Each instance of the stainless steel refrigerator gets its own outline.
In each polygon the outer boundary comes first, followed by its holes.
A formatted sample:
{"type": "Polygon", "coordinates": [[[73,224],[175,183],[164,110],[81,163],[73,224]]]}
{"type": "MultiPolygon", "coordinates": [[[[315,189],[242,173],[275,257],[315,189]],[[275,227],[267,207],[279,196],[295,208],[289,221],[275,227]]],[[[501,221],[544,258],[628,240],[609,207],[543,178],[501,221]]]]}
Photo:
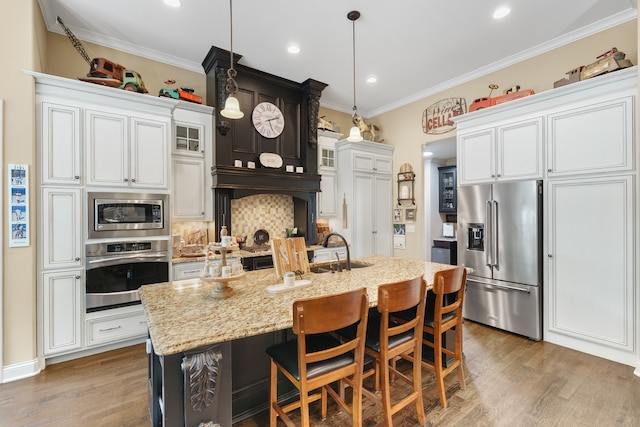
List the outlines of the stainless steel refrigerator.
{"type": "Polygon", "coordinates": [[[464,318],[539,340],[542,336],[542,181],[523,181],[482,185],[458,187],[458,263],[474,269],[468,275],[463,311],[464,318]]]}

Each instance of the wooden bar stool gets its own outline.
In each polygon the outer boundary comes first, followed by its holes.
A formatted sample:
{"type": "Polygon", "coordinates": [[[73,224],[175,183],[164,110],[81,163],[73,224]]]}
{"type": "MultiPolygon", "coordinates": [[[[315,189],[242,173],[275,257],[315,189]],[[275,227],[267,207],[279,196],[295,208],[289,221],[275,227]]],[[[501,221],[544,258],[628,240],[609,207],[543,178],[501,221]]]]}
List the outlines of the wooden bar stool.
{"type": "MultiPolygon", "coordinates": [[[[413,362],[421,360],[423,316],[425,311],[426,283],[421,276],[415,279],[382,285],[378,289],[378,301],[377,310],[370,310],[365,349],[365,354],[374,359],[374,368],[365,372],[364,378],[375,374],[375,391],[381,389],[381,393],[374,393],[363,387],[364,394],[382,404],[385,424],[393,427],[392,416],[411,403],[415,403],[420,425],[425,425],[425,416],[422,398],[421,371],[420,363],[413,362]],[[412,391],[406,396],[395,403],[391,403],[390,376],[399,378],[412,385],[412,391]],[[400,357],[411,361],[413,365],[411,378],[396,369],[395,360],[400,357]],[[409,319],[403,318],[402,323],[392,320],[393,314],[402,311],[412,314],[413,318],[409,319]]],[[[337,333],[347,338],[353,337],[355,331],[353,327],[341,330],[337,333]]]]}
{"type": "Polygon", "coordinates": [[[296,339],[268,347],[266,351],[271,358],[270,367],[270,427],[276,427],[278,415],[289,426],[295,426],[287,413],[300,407],[302,426],[309,427],[309,403],[320,400],[322,419],[326,418],[327,408],[327,393],[352,416],[354,426],[362,427],[361,415],[362,385],[364,350],[368,312],[368,300],[365,288],[354,291],[296,301],[293,305],[293,332],[297,335],[296,339]],[[300,392],[300,400],[281,406],[277,400],[277,374],[279,370],[300,392]],[[329,385],[342,379],[353,388],[352,408],[329,385]],[[329,332],[352,325],[356,332],[351,340],[341,341],[329,332]],[[317,389],[321,390],[309,395],[317,389]]]}
{"type": "Polygon", "coordinates": [[[428,314],[425,315],[423,331],[433,337],[432,341],[423,337],[423,344],[433,348],[434,354],[434,363],[422,359],[422,366],[435,373],[440,399],[441,406],[447,408],[447,403],[444,382],[444,377],[456,369],[462,390],[465,388],[464,372],[462,362],[462,311],[466,278],[466,270],[463,265],[455,268],[435,272],[433,291],[435,298],[433,317],[428,314]],[[455,329],[455,351],[442,347],[442,334],[451,329],[455,329]],[[452,357],[456,359],[447,367],[443,368],[443,355],[452,357]],[[455,297],[455,301],[451,300],[455,297]]]}

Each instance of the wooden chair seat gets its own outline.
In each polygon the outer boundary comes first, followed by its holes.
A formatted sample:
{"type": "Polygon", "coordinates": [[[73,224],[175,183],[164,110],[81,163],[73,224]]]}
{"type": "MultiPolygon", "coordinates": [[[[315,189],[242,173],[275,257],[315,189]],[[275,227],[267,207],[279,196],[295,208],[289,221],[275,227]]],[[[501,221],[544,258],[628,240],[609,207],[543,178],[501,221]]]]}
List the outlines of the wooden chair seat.
{"type": "MultiPolygon", "coordinates": [[[[297,352],[298,345],[297,340],[290,340],[283,343],[274,345],[266,349],[267,354],[278,364],[292,375],[296,380],[300,381],[297,352]]],[[[354,363],[354,353],[344,353],[332,358],[307,364],[307,378],[308,380],[354,363]]],[[[329,334],[319,334],[307,338],[307,352],[312,353],[327,350],[342,344],[333,336],[329,334]]]]}

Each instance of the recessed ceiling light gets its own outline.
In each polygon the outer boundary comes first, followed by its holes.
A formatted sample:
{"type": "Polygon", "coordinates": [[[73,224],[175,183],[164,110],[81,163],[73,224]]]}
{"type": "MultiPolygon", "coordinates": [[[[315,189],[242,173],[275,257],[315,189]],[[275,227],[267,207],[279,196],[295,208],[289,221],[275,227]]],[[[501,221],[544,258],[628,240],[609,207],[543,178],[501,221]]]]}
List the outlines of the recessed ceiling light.
{"type": "Polygon", "coordinates": [[[423,153],[423,157],[431,157],[435,154],[434,153],[430,151],[426,151],[424,152],[423,153]]]}
{"type": "Polygon", "coordinates": [[[292,54],[296,54],[300,52],[300,47],[296,45],[290,45],[287,49],[288,52],[292,54]]]}
{"type": "Polygon", "coordinates": [[[498,19],[500,19],[508,15],[511,11],[509,7],[505,6],[501,6],[495,10],[493,14],[493,18],[498,19]]]}
{"type": "Polygon", "coordinates": [[[368,77],[366,81],[368,82],[366,83],[375,83],[377,81],[377,77],[373,76],[369,76],[371,77],[368,77]]]}
{"type": "Polygon", "coordinates": [[[166,5],[176,8],[181,6],[181,0],[163,0],[166,5]]]}

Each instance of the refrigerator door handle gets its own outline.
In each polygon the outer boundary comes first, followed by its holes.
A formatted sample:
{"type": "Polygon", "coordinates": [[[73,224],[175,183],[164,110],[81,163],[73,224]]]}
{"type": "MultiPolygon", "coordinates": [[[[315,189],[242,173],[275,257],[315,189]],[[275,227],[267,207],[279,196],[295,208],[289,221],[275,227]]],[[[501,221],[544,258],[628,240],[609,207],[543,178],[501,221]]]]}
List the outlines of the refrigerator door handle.
{"type": "Polygon", "coordinates": [[[491,254],[492,262],[492,267],[499,268],[499,260],[498,255],[499,251],[498,244],[499,239],[498,236],[498,202],[494,200],[492,202],[492,216],[491,221],[492,243],[492,256],[491,254]]]}
{"type": "Polygon", "coordinates": [[[493,258],[492,257],[493,235],[493,228],[491,222],[491,200],[486,201],[485,211],[486,231],[484,237],[486,241],[485,244],[485,263],[487,267],[492,267],[493,258]]]}
{"type": "Polygon", "coordinates": [[[475,278],[473,278],[469,280],[471,281],[482,285],[490,289],[505,289],[522,292],[526,293],[530,293],[531,291],[528,287],[524,288],[502,284],[496,284],[482,281],[475,278]]]}

